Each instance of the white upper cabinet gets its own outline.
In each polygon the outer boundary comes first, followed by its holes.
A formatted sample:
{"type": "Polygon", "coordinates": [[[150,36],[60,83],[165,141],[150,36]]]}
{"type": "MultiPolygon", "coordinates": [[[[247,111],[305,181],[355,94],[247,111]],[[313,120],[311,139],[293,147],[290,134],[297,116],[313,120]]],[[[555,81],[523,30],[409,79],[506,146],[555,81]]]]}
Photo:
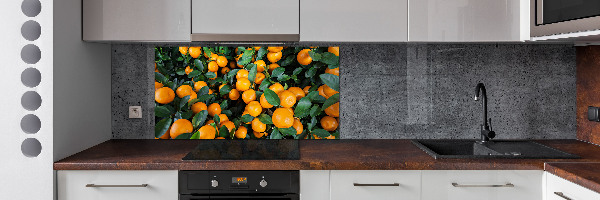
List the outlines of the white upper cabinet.
{"type": "Polygon", "coordinates": [[[409,41],[422,42],[474,42],[497,41],[522,41],[530,39],[530,6],[528,0],[411,0],[409,3],[409,41]]]}
{"type": "Polygon", "coordinates": [[[307,41],[358,42],[406,42],[408,38],[408,7],[408,0],[306,0],[300,1],[300,41],[307,41]]]}
{"type": "Polygon", "coordinates": [[[299,41],[300,0],[254,0],[250,1],[246,0],[192,0],[192,41],[299,41]]]}
{"type": "Polygon", "coordinates": [[[191,29],[190,0],[83,0],[82,12],[83,16],[83,41],[189,41],[191,29]]]}

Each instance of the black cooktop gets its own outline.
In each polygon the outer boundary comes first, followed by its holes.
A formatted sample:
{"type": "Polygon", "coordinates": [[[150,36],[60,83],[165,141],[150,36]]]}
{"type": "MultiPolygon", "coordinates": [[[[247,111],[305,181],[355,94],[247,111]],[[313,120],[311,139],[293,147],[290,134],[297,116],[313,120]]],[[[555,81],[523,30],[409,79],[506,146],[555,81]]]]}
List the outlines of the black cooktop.
{"type": "Polygon", "coordinates": [[[204,140],[193,150],[185,156],[182,160],[298,160],[300,159],[298,140],[204,140]]]}

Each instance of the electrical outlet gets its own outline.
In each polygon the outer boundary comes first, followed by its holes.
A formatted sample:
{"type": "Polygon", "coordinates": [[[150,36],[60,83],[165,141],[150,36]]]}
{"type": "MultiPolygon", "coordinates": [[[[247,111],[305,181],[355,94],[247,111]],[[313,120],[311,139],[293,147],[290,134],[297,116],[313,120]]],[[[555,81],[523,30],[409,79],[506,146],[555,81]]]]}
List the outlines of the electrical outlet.
{"type": "Polygon", "coordinates": [[[142,118],[142,110],[141,106],[130,106],[129,109],[129,118],[142,118]]]}

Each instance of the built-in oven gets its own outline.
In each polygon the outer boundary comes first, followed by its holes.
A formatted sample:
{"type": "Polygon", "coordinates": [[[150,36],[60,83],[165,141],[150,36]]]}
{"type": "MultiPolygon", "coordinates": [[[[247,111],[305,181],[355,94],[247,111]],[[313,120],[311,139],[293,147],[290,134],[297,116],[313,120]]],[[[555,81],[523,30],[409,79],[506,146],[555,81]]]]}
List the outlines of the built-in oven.
{"type": "Polygon", "coordinates": [[[299,171],[179,171],[179,200],[204,200],[209,199],[230,200],[253,199],[286,200],[299,200],[299,171]]]}
{"type": "Polygon", "coordinates": [[[556,35],[592,31],[600,30],[600,0],[531,0],[531,33],[532,37],[536,37],[556,35]]]}

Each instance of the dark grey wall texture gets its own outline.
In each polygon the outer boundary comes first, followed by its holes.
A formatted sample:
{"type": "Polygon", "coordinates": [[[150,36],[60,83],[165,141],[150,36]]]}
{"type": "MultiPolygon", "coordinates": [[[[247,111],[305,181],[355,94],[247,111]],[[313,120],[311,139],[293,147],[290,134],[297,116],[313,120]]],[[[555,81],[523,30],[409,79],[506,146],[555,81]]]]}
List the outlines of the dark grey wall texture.
{"type": "MultiPolygon", "coordinates": [[[[402,139],[415,138],[460,139],[479,138],[482,104],[473,100],[476,84],[481,81],[486,85],[488,97],[488,114],[499,139],[576,139],[576,123],[575,48],[570,45],[548,44],[351,44],[340,46],[341,70],[340,131],[342,139],[402,139]]],[[[153,44],[122,44],[113,46],[112,127],[113,139],[150,139],[154,137],[153,84],[153,44]],[[127,106],[141,105],[143,109],[143,119],[128,119],[127,106]]]]}

